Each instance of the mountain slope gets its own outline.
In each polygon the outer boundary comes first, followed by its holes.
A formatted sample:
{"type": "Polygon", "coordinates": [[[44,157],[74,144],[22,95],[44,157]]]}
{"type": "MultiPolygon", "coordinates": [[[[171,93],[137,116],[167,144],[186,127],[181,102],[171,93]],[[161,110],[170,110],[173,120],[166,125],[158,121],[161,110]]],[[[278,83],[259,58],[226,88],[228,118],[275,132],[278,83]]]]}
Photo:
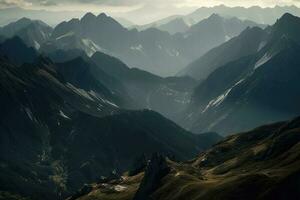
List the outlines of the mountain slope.
{"type": "Polygon", "coordinates": [[[243,31],[240,35],[217,47],[211,50],[201,57],[189,65],[177,75],[188,75],[194,77],[195,79],[202,80],[206,79],[209,74],[219,67],[231,61],[233,61],[239,58],[253,54],[257,52],[265,42],[266,37],[266,33],[260,28],[255,27],[253,28],[249,28],[243,31]]]}
{"type": "Polygon", "coordinates": [[[291,29],[287,29],[281,25],[298,21],[298,27],[300,24],[299,18],[286,14],[275,25],[269,28],[267,38],[258,52],[248,56],[239,58],[220,67],[216,70],[204,81],[196,88],[189,109],[186,114],[185,125],[192,130],[203,131],[224,131],[221,133],[228,134],[234,132],[247,130],[256,126],[280,120],[284,120],[299,115],[300,111],[296,102],[299,101],[299,86],[297,78],[300,72],[298,67],[300,60],[298,59],[300,52],[297,33],[297,28],[291,29]]]}
{"type": "Polygon", "coordinates": [[[103,175],[109,175],[111,171],[115,169],[120,172],[127,170],[135,159],[144,153],[149,154],[159,151],[166,155],[173,155],[176,159],[184,160],[192,157],[217,141],[219,137],[208,135],[202,139],[183,129],[155,112],[147,111],[121,111],[106,92],[110,90],[100,83],[84,80],[90,76],[83,76],[78,80],[74,75],[79,72],[83,75],[80,66],[69,69],[72,65],[68,64],[56,66],[47,59],[40,58],[38,62],[17,67],[2,59],[0,70],[0,102],[2,114],[0,118],[0,161],[1,165],[0,182],[0,191],[8,192],[0,196],[3,200],[8,196],[18,195],[32,199],[61,199],[75,192],[85,183],[97,181],[103,175]]]}
{"type": "Polygon", "coordinates": [[[300,179],[299,172],[300,161],[299,157],[300,139],[299,135],[300,127],[300,123],[299,118],[285,122],[281,122],[260,127],[248,132],[231,136],[220,142],[210,149],[199,156],[194,160],[184,163],[178,163],[165,159],[160,156],[153,156],[144,172],[134,176],[125,175],[123,179],[105,182],[104,184],[95,184],[90,186],[90,191],[81,194],[78,198],[73,198],[78,200],[99,199],[120,199],[124,200],[135,199],[179,200],[182,199],[225,199],[269,199],[282,200],[288,198],[299,198],[300,194],[298,188],[300,179]],[[144,198],[140,198],[142,193],[144,198]]]}
{"type": "Polygon", "coordinates": [[[140,108],[144,108],[151,109],[162,114],[168,118],[176,121],[180,112],[185,109],[193,89],[197,85],[196,81],[187,77],[179,78],[175,77],[165,78],[160,77],[145,71],[140,70],[135,68],[130,68],[123,63],[119,60],[103,53],[97,52],[90,59],[102,70],[117,80],[119,80],[124,87],[125,92],[133,99],[140,108]]]}
{"type": "Polygon", "coordinates": [[[4,42],[0,44],[0,56],[8,58],[10,61],[18,65],[20,65],[24,63],[31,63],[35,61],[37,59],[38,55],[38,54],[34,48],[30,47],[29,47],[18,37],[12,37],[14,38],[7,39],[3,41],[4,42]]]}

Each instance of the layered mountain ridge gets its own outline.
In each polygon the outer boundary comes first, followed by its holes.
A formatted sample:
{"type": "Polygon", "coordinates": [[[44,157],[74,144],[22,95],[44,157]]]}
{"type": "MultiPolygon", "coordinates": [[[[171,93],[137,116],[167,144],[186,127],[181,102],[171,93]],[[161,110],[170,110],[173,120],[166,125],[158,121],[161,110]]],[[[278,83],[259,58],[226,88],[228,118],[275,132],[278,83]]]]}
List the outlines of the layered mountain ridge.
{"type": "Polygon", "coordinates": [[[167,32],[162,31],[152,27],[142,31],[137,31],[136,29],[128,30],[112,18],[103,13],[97,16],[88,13],[80,19],[73,19],[67,22],[64,22],[56,26],[52,34],[52,39],[42,47],[41,51],[49,53],[53,48],[59,49],[78,48],[84,50],[90,55],[98,51],[104,52],[119,58],[129,66],[142,69],[162,76],[169,76],[175,74],[181,67],[190,62],[208,50],[224,42],[229,38],[237,35],[248,26],[256,26],[255,22],[242,21],[234,18],[226,20],[217,15],[212,16],[205,20],[207,22],[201,22],[193,26],[183,33],[179,33],[172,35],[167,32]],[[226,30],[216,31],[212,31],[217,28],[222,29],[226,26],[226,30]],[[212,23],[217,20],[219,23],[212,23]],[[207,32],[211,32],[208,36],[207,32]]]}
{"type": "MultiPolygon", "coordinates": [[[[171,155],[180,160],[189,159],[215,142],[220,138],[210,134],[203,136],[198,136],[186,131],[153,111],[127,111],[121,108],[122,104],[114,99],[117,94],[113,93],[100,82],[94,79],[85,80],[83,76],[78,79],[73,72],[68,71],[68,64],[58,66],[46,59],[39,57],[39,61],[32,64],[26,64],[18,67],[5,60],[1,60],[0,74],[1,108],[3,112],[0,119],[1,140],[1,152],[0,156],[1,168],[0,180],[1,184],[0,191],[6,191],[10,194],[16,194],[33,199],[47,198],[52,199],[59,199],[63,198],[79,189],[84,183],[96,181],[103,175],[107,175],[114,169],[120,172],[128,169],[134,160],[142,154],[150,154],[156,151],[171,155]]],[[[83,75],[82,71],[78,72],[83,75]]]]}

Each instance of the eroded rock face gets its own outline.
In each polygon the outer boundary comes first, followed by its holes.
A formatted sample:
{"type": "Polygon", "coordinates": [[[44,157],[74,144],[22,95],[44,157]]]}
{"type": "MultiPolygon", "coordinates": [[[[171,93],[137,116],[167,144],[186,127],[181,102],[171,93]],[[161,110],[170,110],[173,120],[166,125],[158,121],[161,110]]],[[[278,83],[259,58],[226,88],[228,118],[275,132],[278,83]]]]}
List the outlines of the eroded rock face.
{"type": "Polygon", "coordinates": [[[170,169],[171,168],[167,165],[166,158],[158,153],[154,153],[156,154],[153,154],[151,159],[145,171],[145,175],[136,194],[134,198],[134,200],[144,200],[151,199],[150,194],[158,188],[160,184],[161,179],[169,173],[170,169]]]}

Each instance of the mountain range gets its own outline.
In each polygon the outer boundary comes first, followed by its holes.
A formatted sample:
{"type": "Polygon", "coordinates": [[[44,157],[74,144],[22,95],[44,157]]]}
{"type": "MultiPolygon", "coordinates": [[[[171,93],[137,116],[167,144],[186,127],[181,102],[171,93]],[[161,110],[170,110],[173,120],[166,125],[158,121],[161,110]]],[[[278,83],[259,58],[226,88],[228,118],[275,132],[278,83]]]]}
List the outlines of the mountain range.
{"type": "MultiPolygon", "coordinates": [[[[86,52],[90,55],[96,51],[102,51],[119,58],[129,66],[139,68],[161,76],[169,76],[175,74],[180,68],[198,57],[210,49],[224,42],[230,38],[237,35],[248,26],[260,26],[252,22],[239,20],[236,18],[226,20],[220,16],[214,15],[189,28],[186,32],[173,35],[155,28],[150,28],[143,31],[138,31],[135,29],[129,30],[123,27],[116,21],[112,18],[104,14],[96,16],[88,12],[82,19],[73,19],[68,22],[64,22],[56,26],[52,34],[52,41],[45,43],[42,51],[49,52],[49,45],[58,49],[68,48],[73,45],[81,42],[95,51],[86,52]]],[[[78,45],[77,48],[85,49],[84,45],[78,45]]]]}
{"type": "Polygon", "coordinates": [[[294,16],[289,14],[285,14],[272,26],[264,30],[257,28],[247,29],[241,35],[210,51],[197,61],[187,68],[193,71],[189,72],[195,75],[200,74],[200,77],[208,75],[196,88],[193,95],[190,106],[186,114],[186,121],[190,130],[199,131],[208,130],[213,131],[220,131],[226,134],[239,131],[245,131],[252,127],[297,116],[300,114],[297,104],[299,100],[299,89],[297,82],[297,76],[299,76],[299,36],[300,18],[294,16]],[[212,68],[216,69],[211,73],[212,68]]]}
{"type": "Polygon", "coordinates": [[[181,128],[174,123],[155,112],[146,110],[136,111],[126,110],[126,98],[106,87],[105,73],[95,67],[84,64],[82,60],[77,60],[56,64],[49,59],[38,56],[33,62],[17,66],[5,58],[1,58],[0,76],[1,111],[3,112],[0,118],[1,143],[0,156],[1,169],[0,178],[0,191],[7,191],[0,195],[1,199],[6,199],[10,196],[18,195],[32,199],[62,199],[75,192],[85,183],[96,181],[103,176],[107,176],[114,170],[121,173],[129,168],[136,159],[143,154],[148,155],[157,152],[172,156],[177,160],[184,160],[192,158],[200,151],[206,149],[221,138],[216,134],[195,135],[181,128]],[[92,77],[96,74],[99,79],[92,77]]]}
{"type": "Polygon", "coordinates": [[[81,199],[132,199],[136,200],[167,199],[285,199],[299,196],[299,143],[300,89],[299,85],[300,65],[300,18],[288,13],[284,14],[272,25],[266,27],[251,21],[213,14],[198,22],[189,25],[180,17],[162,26],[141,30],[125,28],[113,18],[103,13],[97,16],[88,12],[81,18],[63,22],[53,28],[41,21],[24,18],[0,28],[0,143],[0,200],[81,199]]]}
{"type": "Polygon", "coordinates": [[[92,56],[95,52],[100,51],[118,58],[124,62],[129,66],[145,70],[160,76],[171,76],[175,74],[185,66],[212,48],[219,45],[237,35],[246,28],[256,26],[264,27],[264,25],[259,25],[250,21],[243,21],[236,18],[231,18],[225,19],[218,15],[214,14],[208,18],[190,27],[184,25],[182,20],[176,19],[168,24],[161,25],[160,29],[151,27],[148,29],[141,31],[134,29],[130,30],[124,27],[113,18],[103,13],[97,16],[88,13],[80,19],[73,19],[67,22],[63,22],[59,24],[53,29],[41,21],[24,18],[5,26],[0,29],[0,35],[6,38],[17,36],[24,40],[27,45],[33,47],[40,52],[47,55],[52,54],[59,50],[72,50],[76,49],[83,50],[88,56],[92,56]],[[176,29],[185,29],[181,33],[177,33],[176,29]],[[168,31],[175,34],[171,34],[165,31],[168,31]]]}
{"type": "MultiPolygon", "coordinates": [[[[300,15],[299,7],[293,6],[280,6],[261,8],[263,7],[254,6],[246,8],[237,6],[231,7],[224,5],[218,5],[220,6],[203,7],[191,9],[190,8],[187,14],[181,15],[176,14],[157,20],[152,20],[152,23],[147,23],[143,25],[137,26],[138,22],[142,15],[149,21],[151,14],[153,17],[153,10],[158,11],[160,7],[153,7],[143,8],[129,12],[108,13],[111,15],[121,24],[126,27],[140,27],[143,29],[168,23],[176,18],[180,18],[184,20],[186,24],[193,25],[215,13],[219,14],[226,17],[232,17],[234,16],[242,19],[254,21],[259,24],[272,24],[282,15],[287,12],[296,16],[300,15]]],[[[54,27],[61,22],[82,16],[85,13],[81,11],[51,11],[35,9],[34,10],[15,7],[8,8],[2,8],[0,11],[0,26],[6,25],[23,17],[34,19],[39,19],[54,27]]]]}
{"type": "Polygon", "coordinates": [[[159,29],[169,31],[167,32],[172,33],[183,32],[186,28],[186,26],[190,26],[194,25],[213,14],[218,14],[226,18],[236,17],[240,19],[253,21],[259,24],[271,25],[275,23],[277,19],[287,12],[292,14],[296,16],[300,16],[300,12],[298,7],[294,6],[279,6],[262,8],[257,6],[253,6],[248,8],[242,7],[230,7],[223,5],[208,7],[201,7],[190,13],[185,15],[172,15],[145,25],[132,25],[139,30],[143,30],[147,29],[151,27],[155,27],[159,29]]]}

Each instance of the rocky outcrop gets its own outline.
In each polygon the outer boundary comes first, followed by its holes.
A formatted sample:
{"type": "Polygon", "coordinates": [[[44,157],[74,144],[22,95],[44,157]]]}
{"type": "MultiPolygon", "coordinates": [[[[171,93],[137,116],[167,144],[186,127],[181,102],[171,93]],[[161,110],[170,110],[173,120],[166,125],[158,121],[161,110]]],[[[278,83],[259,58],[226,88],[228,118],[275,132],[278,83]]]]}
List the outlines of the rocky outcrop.
{"type": "Polygon", "coordinates": [[[170,168],[167,164],[166,158],[161,155],[157,153],[153,154],[151,159],[145,171],[145,175],[136,194],[134,198],[134,200],[148,200],[152,199],[149,195],[158,188],[160,184],[161,179],[165,176],[170,172],[170,168]]]}

